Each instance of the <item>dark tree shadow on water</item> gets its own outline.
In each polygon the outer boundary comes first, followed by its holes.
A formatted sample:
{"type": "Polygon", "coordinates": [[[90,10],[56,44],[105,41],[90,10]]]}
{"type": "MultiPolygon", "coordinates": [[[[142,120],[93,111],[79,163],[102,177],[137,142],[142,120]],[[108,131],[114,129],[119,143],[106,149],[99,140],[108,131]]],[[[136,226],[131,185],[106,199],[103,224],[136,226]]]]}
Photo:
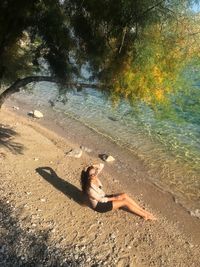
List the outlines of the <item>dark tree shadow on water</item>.
{"type": "Polygon", "coordinates": [[[66,181],[58,176],[57,175],[55,171],[50,167],[40,167],[35,170],[46,180],[46,181],[53,185],[56,189],[60,191],[64,194],[69,198],[74,200],[76,202],[81,205],[87,205],[87,200],[84,196],[82,192],[82,191],[72,184],[67,181],[66,181]]]}
{"type": "Polygon", "coordinates": [[[50,267],[57,266],[70,267],[84,266],[84,262],[88,259],[85,253],[80,251],[77,253],[75,245],[68,245],[66,244],[63,248],[56,244],[49,241],[51,229],[47,229],[41,230],[36,227],[33,227],[28,216],[28,220],[20,218],[20,211],[16,212],[10,204],[8,204],[6,200],[0,200],[0,228],[1,232],[0,237],[0,267],[25,267],[46,266],[50,267]]]}
{"type": "Polygon", "coordinates": [[[10,127],[6,125],[0,124],[0,147],[5,147],[10,150],[13,154],[23,154],[24,146],[21,144],[13,141],[13,137],[19,135],[17,132],[10,127]]]}

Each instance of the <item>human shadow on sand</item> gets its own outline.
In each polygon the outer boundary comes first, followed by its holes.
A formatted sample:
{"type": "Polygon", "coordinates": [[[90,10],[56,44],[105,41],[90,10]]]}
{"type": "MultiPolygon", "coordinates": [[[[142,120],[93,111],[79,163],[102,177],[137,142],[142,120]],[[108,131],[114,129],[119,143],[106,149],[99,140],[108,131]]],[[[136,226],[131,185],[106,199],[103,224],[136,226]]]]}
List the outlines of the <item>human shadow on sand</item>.
{"type": "Polygon", "coordinates": [[[59,190],[69,198],[74,200],[76,202],[81,205],[87,205],[87,202],[82,192],[82,191],[72,184],[59,177],[54,170],[50,167],[38,167],[37,169],[36,167],[36,172],[40,174],[45,180],[51,184],[58,190],[59,190]]]}
{"type": "Polygon", "coordinates": [[[13,137],[20,135],[18,133],[9,126],[8,125],[0,124],[0,147],[2,146],[7,148],[8,149],[14,154],[23,154],[24,146],[21,144],[13,141],[13,137]]]}
{"type": "MultiPolygon", "coordinates": [[[[45,180],[51,184],[58,190],[59,190],[69,198],[72,199],[80,205],[82,206],[86,206],[89,208],[91,208],[88,198],[82,193],[82,191],[72,184],[67,181],[66,181],[58,176],[57,175],[55,171],[50,167],[38,167],[37,169],[36,167],[36,172],[42,176],[45,180]]],[[[124,207],[123,207],[119,209],[121,209],[127,212],[130,212],[124,207]]],[[[81,177],[84,173],[84,170],[81,174],[81,177]]]]}

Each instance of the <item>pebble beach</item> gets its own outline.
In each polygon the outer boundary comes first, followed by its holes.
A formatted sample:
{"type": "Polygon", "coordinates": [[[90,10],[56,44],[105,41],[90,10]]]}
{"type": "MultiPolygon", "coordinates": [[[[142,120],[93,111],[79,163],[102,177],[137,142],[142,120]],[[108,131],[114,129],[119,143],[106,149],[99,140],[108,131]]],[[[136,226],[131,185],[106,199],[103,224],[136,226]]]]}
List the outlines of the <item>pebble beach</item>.
{"type": "Polygon", "coordinates": [[[199,219],[193,216],[177,203],[169,193],[163,192],[145,178],[148,171],[141,163],[127,155],[124,150],[117,151],[115,145],[106,143],[98,136],[91,132],[90,147],[84,140],[86,134],[81,127],[79,132],[73,135],[72,125],[69,125],[69,132],[51,131],[55,127],[45,116],[40,120],[27,116],[28,107],[22,107],[18,110],[13,110],[13,104],[8,102],[0,112],[1,125],[0,132],[0,174],[1,178],[0,245],[0,266],[115,266],[119,267],[128,266],[199,266],[200,246],[200,226],[199,219]],[[157,222],[144,221],[139,217],[122,210],[101,214],[95,212],[84,204],[80,188],[80,172],[88,164],[102,162],[98,154],[108,152],[115,158],[115,162],[105,163],[105,167],[100,177],[106,192],[110,193],[119,192],[126,192],[142,206],[155,214],[159,218],[157,222]],[[88,147],[88,152],[84,150],[80,158],[66,157],[66,152],[81,146],[88,147]],[[98,138],[99,142],[95,142],[98,138]]]}

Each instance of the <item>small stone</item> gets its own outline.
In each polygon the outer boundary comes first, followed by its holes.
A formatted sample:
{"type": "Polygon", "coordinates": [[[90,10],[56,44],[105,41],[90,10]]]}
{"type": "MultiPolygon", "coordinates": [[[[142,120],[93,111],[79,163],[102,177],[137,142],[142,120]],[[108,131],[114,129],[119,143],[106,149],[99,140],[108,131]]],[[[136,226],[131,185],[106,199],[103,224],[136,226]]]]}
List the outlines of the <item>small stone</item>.
{"type": "Polygon", "coordinates": [[[80,149],[85,152],[89,153],[93,152],[91,151],[93,150],[85,146],[80,146],[80,149]]]}
{"type": "Polygon", "coordinates": [[[0,249],[0,253],[4,253],[6,249],[6,245],[3,245],[0,249]]]}
{"type": "Polygon", "coordinates": [[[34,117],[40,119],[38,118],[43,118],[43,114],[39,111],[38,110],[34,110],[33,113],[33,115],[34,117]]]}
{"type": "Polygon", "coordinates": [[[43,198],[39,200],[42,202],[46,202],[46,200],[47,199],[43,198]]]}
{"type": "Polygon", "coordinates": [[[74,149],[73,149],[66,153],[67,156],[76,158],[80,158],[82,155],[82,150],[78,148],[74,149]]]}
{"type": "Polygon", "coordinates": [[[4,154],[6,153],[0,152],[0,159],[3,159],[1,160],[5,159],[6,155],[4,154]]]}
{"type": "Polygon", "coordinates": [[[110,236],[113,240],[114,239],[116,238],[115,234],[110,234],[110,236]]]}
{"type": "Polygon", "coordinates": [[[115,161],[115,158],[113,156],[104,154],[102,155],[101,156],[102,160],[106,161],[107,162],[111,162],[115,161]]]}
{"type": "Polygon", "coordinates": [[[30,111],[26,114],[33,117],[33,111],[30,111]]]}
{"type": "Polygon", "coordinates": [[[11,107],[14,109],[12,110],[19,110],[19,107],[15,106],[11,107]]]}
{"type": "Polygon", "coordinates": [[[200,218],[200,209],[196,209],[195,211],[191,211],[190,214],[190,215],[195,217],[200,218]]]}
{"type": "Polygon", "coordinates": [[[37,110],[32,111],[28,112],[28,115],[34,117],[35,118],[39,118],[37,119],[43,118],[43,114],[39,111],[37,110]]]}
{"type": "Polygon", "coordinates": [[[34,161],[38,161],[40,159],[38,158],[34,158],[34,161]]]}
{"type": "Polygon", "coordinates": [[[51,106],[52,107],[56,106],[55,105],[54,101],[50,100],[48,101],[51,106]]]}
{"type": "Polygon", "coordinates": [[[178,203],[178,199],[174,197],[173,198],[174,201],[177,205],[178,203]]]}
{"type": "Polygon", "coordinates": [[[109,155],[106,160],[107,162],[111,162],[115,161],[115,158],[114,157],[109,155]]]}

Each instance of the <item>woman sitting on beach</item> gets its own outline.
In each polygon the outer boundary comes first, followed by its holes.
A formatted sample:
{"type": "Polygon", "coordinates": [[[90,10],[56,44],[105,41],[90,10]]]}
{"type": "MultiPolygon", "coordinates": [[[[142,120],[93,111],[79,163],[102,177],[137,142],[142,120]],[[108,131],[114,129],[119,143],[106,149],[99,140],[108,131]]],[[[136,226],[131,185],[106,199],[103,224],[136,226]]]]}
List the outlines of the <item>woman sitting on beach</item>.
{"type": "Polygon", "coordinates": [[[146,220],[156,220],[156,218],[150,213],[146,211],[142,208],[126,194],[125,193],[110,195],[106,195],[104,191],[102,189],[102,185],[100,181],[97,176],[102,170],[104,166],[105,165],[101,163],[99,164],[95,164],[91,166],[87,167],[86,171],[82,171],[81,180],[82,191],[89,199],[91,206],[95,211],[103,213],[106,212],[120,208],[125,208],[129,211],[142,217],[146,220]]]}

